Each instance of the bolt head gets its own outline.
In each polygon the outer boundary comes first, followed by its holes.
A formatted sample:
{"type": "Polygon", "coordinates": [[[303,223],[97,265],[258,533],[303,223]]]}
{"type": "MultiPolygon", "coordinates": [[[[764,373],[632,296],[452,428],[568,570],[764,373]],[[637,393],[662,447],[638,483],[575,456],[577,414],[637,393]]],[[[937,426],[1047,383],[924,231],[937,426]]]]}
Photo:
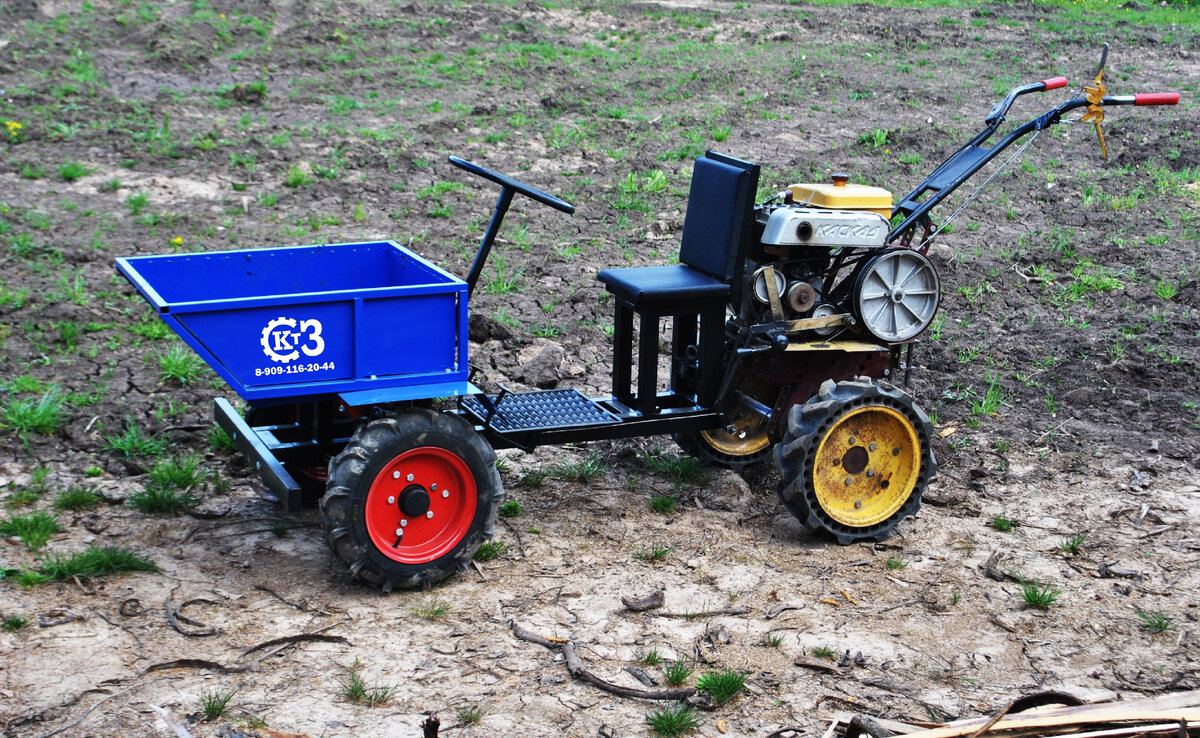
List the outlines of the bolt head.
{"type": "Polygon", "coordinates": [[[391,476],[395,479],[399,479],[401,475],[399,471],[394,471],[391,476]]]}
{"type": "Polygon", "coordinates": [[[414,481],[414,475],[410,473],[411,474],[407,474],[406,481],[410,482],[414,481]]]}
{"type": "Polygon", "coordinates": [[[868,446],[869,451],[875,451],[877,447],[876,444],[872,443],[868,446]]]}
{"type": "Polygon", "coordinates": [[[403,518],[400,522],[400,526],[405,528],[408,524],[408,520],[403,518]]]}
{"type": "Polygon", "coordinates": [[[857,439],[856,438],[856,437],[851,436],[848,440],[849,444],[852,445],[856,444],[857,439]]]}
{"type": "Polygon", "coordinates": [[[437,491],[439,486],[435,483],[434,483],[430,485],[431,492],[432,491],[437,491]]]}
{"type": "Polygon", "coordinates": [[[850,485],[851,485],[853,481],[852,477],[846,477],[845,481],[845,485],[849,486],[850,485]]]}
{"type": "Polygon", "coordinates": [[[398,537],[402,537],[403,533],[403,529],[401,528],[397,528],[395,532],[396,536],[398,537]]]}
{"type": "Polygon", "coordinates": [[[896,447],[892,449],[892,455],[897,457],[900,453],[900,448],[896,447]]]}
{"type": "Polygon", "coordinates": [[[387,501],[389,505],[395,504],[396,500],[395,496],[389,496],[387,501]]]}
{"type": "Polygon", "coordinates": [[[876,472],[872,469],[868,469],[866,473],[867,477],[874,477],[876,472]]]}
{"type": "Polygon", "coordinates": [[[862,500],[856,500],[855,503],[855,508],[857,509],[861,509],[862,505],[862,500]]]}
{"type": "Polygon", "coordinates": [[[450,493],[446,490],[443,490],[441,494],[442,498],[448,498],[450,493]]]}
{"type": "Polygon", "coordinates": [[[433,519],[434,515],[433,511],[429,511],[425,514],[428,519],[433,519]]]}

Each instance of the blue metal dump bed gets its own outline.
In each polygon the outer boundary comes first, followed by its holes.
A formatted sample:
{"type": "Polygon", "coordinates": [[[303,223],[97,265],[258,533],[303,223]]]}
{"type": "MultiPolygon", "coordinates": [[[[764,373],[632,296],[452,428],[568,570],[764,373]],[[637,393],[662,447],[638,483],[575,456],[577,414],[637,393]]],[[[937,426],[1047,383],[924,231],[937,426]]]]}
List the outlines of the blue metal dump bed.
{"type": "Polygon", "coordinates": [[[392,241],[120,258],[115,266],[157,311],[162,319],[246,400],[296,400],[335,395],[376,402],[463,394],[467,391],[467,284],[392,241]]]}

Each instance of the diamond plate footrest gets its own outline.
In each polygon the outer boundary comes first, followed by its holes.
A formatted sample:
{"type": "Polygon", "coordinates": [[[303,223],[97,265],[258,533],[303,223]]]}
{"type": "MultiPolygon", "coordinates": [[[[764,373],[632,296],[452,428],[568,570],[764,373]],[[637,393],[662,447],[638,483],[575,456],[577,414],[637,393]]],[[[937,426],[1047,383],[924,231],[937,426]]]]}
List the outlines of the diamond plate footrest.
{"type": "MultiPolygon", "coordinates": [[[[507,394],[500,400],[490,421],[490,427],[498,432],[538,430],[556,428],[614,424],[620,422],[617,417],[574,389],[556,389],[507,394]]],[[[463,400],[462,408],[482,424],[488,419],[488,408],[478,396],[472,396],[463,400]]],[[[497,396],[488,396],[495,404],[497,396]]]]}

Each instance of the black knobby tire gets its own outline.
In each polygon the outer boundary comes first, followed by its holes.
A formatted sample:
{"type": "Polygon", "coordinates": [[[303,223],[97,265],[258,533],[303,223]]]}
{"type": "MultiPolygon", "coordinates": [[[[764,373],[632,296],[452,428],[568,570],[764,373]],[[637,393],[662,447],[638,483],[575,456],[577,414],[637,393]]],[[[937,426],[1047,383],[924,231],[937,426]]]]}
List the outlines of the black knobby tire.
{"type": "Polygon", "coordinates": [[[686,453],[701,460],[705,463],[723,467],[739,473],[747,467],[758,463],[770,456],[772,448],[769,444],[760,450],[745,454],[729,454],[715,447],[702,433],[697,431],[688,433],[676,433],[672,437],[676,444],[686,453]]]}
{"type": "Polygon", "coordinates": [[[775,461],[781,473],[780,497],[793,514],[810,528],[829,532],[842,545],[863,541],[883,541],[901,520],[919,511],[923,491],[938,468],[929,443],[933,428],[928,418],[908,394],[888,382],[862,378],[838,383],[828,379],[810,401],[790,409],[786,434],[775,448],[775,461]],[[894,443],[895,452],[859,444],[856,452],[853,424],[872,417],[890,439],[904,439],[894,443]],[[888,487],[894,474],[875,476],[876,459],[883,467],[903,460],[908,462],[894,488],[888,487]],[[836,494],[843,494],[847,501],[858,493],[868,501],[861,513],[851,505],[837,506],[836,494]],[[834,451],[836,441],[851,448],[843,454],[834,451]],[[885,515],[877,520],[870,517],[871,510],[882,510],[885,515]],[[844,480],[847,492],[842,493],[839,486],[844,480]],[[830,450],[823,451],[826,440],[830,450]]]}
{"type": "MultiPolygon", "coordinates": [[[[502,484],[495,466],[495,451],[466,421],[455,415],[418,410],[372,421],[359,427],[346,447],[330,463],[327,491],[320,505],[329,543],[336,557],[349,568],[354,577],[385,590],[424,588],[468,567],[477,548],[492,537],[502,484]],[[389,470],[413,454],[461,471],[465,487],[474,486],[474,496],[457,502],[459,511],[469,510],[470,499],[474,499],[474,514],[463,512],[460,528],[440,533],[441,543],[451,547],[443,553],[402,561],[382,550],[378,541],[380,508],[390,511],[393,506],[378,499],[380,495],[392,496],[404,480],[392,485],[389,470]]],[[[439,490],[424,490],[425,509],[432,512],[430,496],[441,506],[454,505],[457,498],[438,502],[439,490]]],[[[408,530],[415,532],[418,524],[426,524],[419,512],[408,530]]],[[[394,514],[398,519],[407,514],[398,505],[394,514]]]]}

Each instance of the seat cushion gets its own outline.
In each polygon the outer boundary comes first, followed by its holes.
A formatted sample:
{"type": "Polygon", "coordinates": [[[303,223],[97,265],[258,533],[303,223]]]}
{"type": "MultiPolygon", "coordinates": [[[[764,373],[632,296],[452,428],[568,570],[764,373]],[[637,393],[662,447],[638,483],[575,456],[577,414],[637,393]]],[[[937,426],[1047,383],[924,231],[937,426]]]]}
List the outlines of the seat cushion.
{"type": "Polygon", "coordinates": [[[660,307],[665,303],[678,302],[681,311],[689,308],[688,303],[699,304],[725,301],[729,295],[731,286],[686,265],[673,265],[623,268],[600,271],[597,277],[610,292],[637,307],[644,306],[660,307]]]}

